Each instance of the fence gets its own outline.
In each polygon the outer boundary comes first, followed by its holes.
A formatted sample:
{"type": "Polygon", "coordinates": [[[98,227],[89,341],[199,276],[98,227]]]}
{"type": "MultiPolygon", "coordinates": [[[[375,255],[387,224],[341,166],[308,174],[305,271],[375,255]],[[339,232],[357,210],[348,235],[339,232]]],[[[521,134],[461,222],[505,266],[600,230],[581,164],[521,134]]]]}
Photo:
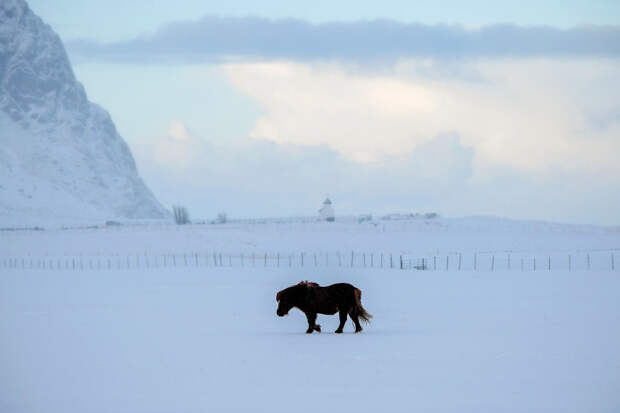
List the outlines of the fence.
{"type": "Polygon", "coordinates": [[[616,271],[616,251],[602,251],[538,253],[528,252],[488,252],[433,254],[344,252],[290,253],[243,253],[235,254],[216,252],[194,252],[159,254],[150,253],[127,255],[36,256],[29,255],[18,257],[0,257],[0,269],[7,270],[31,269],[36,270],[69,270],[73,271],[94,270],[124,270],[187,267],[259,267],[270,268],[333,267],[366,268],[430,271],[581,271],[585,270],[608,271],[616,271]]]}

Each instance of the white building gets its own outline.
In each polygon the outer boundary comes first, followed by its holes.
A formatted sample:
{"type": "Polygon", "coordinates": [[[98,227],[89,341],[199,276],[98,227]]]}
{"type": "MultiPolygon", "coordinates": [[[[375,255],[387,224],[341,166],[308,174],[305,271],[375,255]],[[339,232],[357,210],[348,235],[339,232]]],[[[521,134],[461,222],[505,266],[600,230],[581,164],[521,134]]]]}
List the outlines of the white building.
{"type": "Polygon", "coordinates": [[[322,220],[326,221],[331,222],[335,221],[335,215],[331,200],[328,198],[326,198],[321,209],[319,209],[319,219],[322,220]]]}

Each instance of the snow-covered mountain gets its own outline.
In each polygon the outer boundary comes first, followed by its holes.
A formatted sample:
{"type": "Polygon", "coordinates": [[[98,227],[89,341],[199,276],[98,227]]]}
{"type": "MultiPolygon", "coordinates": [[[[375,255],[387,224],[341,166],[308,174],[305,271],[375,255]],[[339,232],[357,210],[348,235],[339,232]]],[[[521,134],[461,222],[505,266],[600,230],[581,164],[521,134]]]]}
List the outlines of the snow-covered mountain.
{"type": "Polygon", "coordinates": [[[89,101],[82,85],[76,80],[62,42],[54,31],[32,12],[24,0],[0,0],[0,223],[20,225],[41,222],[72,220],[123,218],[163,218],[168,214],[146,186],[138,174],[134,160],[127,145],[118,133],[108,113],[97,105],[89,101]]]}

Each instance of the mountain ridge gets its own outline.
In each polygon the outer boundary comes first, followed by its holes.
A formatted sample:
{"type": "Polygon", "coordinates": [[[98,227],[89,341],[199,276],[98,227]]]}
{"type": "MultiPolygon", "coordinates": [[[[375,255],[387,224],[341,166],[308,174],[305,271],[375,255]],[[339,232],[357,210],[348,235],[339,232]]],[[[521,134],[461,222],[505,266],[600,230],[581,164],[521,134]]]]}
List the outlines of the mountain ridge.
{"type": "Polygon", "coordinates": [[[89,101],[83,86],[76,79],[60,37],[32,11],[24,0],[1,0],[0,5],[0,143],[0,220],[9,223],[34,222],[38,219],[97,219],[120,218],[158,219],[168,217],[169,213],[157,200],[141,179],[128,146],[119,134],[109,114],[101,107],[89,101]]]}

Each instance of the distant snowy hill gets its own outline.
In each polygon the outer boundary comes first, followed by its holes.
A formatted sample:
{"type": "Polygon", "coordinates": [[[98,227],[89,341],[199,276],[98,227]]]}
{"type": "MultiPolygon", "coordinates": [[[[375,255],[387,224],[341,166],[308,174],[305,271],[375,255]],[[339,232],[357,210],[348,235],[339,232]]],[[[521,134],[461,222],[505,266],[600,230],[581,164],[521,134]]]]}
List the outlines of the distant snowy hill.
{"type": "Polygon", "coordinates": [[[126,144],[117,131],[108,113],[88,100],[83,86],[76,80],[61,40],[48,25],[32,12],[24,0],[0,0],[0,225],[24,225],[53,221],[95,219],[126,218],[156,219],[166,217],[168,213],[148,189],[138,174],[134,160],[126,144]]]}

